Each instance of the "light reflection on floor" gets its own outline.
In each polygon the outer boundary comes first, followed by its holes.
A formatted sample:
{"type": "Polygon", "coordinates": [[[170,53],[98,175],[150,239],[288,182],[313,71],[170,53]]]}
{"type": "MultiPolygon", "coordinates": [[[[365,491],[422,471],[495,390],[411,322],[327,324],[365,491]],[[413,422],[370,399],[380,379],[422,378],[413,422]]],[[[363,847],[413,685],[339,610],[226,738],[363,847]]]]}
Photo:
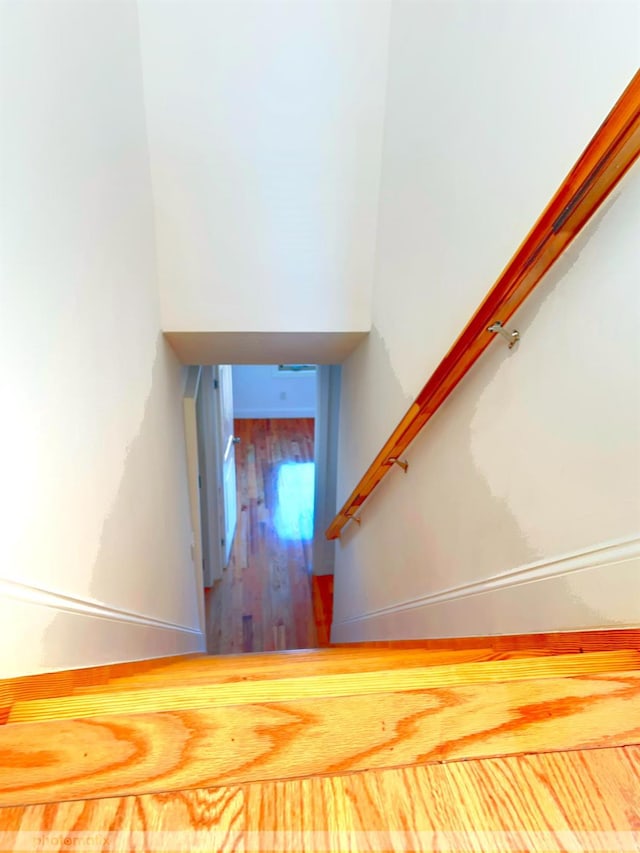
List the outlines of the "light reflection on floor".
{"type": "Polygon", "coordinates": [[[281,465],[278,470],[276,484],[276,506],[274,516],[274,523],[277,534],[280,538],[310,541],[313,537],[314,491],[314,482],[315,474],[313,462],[289,462],[281,465]]]}

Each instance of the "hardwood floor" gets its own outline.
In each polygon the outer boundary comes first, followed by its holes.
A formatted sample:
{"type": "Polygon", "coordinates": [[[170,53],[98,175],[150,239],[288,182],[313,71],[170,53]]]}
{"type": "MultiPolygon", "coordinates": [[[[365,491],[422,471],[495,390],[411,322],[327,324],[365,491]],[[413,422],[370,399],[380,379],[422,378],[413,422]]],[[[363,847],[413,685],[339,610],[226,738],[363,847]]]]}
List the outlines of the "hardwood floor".
{"type": "Polygon", "coordinates": [[[334,850],[405,851],[596,851],[623,853],[640,849],[640,748],[627,747],[507,757],[318,777],[162,793],[0,809],[0,850],[15,850],[159,850],[328,851],[334,850]]]}
{"type": "Polygon", "coordinates": [[[235,435],[241,439],[236,449],[238,493],[238,523],[230,564],[223,576],[206,595],[207,648],[210,654],[227,654],[317,647],[317,636],[314,622],[311,589],[311,556],[313,525],[313,493],[314,419],[244,419],[235,421],[235,435]]]}

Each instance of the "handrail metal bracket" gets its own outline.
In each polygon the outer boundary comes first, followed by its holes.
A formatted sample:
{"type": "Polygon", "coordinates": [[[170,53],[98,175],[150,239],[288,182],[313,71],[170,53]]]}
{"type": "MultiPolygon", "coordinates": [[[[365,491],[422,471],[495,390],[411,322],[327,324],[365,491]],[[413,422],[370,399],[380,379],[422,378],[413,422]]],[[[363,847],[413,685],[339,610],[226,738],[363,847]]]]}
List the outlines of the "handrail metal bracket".
{"type": "Polygon", "coordinates": [[[402,468],[405,474],[407,473],[409,465],[408,461],[405,459],[401,459],[398,457],[389,457],[388,464],[395,464],[402,468]]]}
{"type": "Polygon", "coordinates": [[[503,337],[508,344],[509,349],[513,348],[516,343],[520,340],[520,335],[519,331],[514,329],[510,331],[505,328],[500,321],[497,321],[487,328],[487,331],[493,333],[498,334],[503,337]]]}
{"type": "Polygon", "coordinates": [[[361,518],[355,515],[353,515],[349,514],[345,516],[349,521],[353,521],[359,525],[361,525],[361,518]]]}

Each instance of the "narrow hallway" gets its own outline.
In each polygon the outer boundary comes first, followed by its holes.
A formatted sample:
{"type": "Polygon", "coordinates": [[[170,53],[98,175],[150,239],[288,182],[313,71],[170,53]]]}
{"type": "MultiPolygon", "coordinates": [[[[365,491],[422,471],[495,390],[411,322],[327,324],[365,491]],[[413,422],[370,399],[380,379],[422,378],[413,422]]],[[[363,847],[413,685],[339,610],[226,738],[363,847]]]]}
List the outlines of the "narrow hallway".
{"type": "Polygon", "coordinates": [[[238,523],[230,563],[223,576],[205,595],[208,652],[213,655],[316,647],[317,639],[313,615],[311,588],[311,561],[313,530],[314,467],[314,418],[286,419],[236,419],[234,425],[235,434],[240,440],[236,450],[238,505],[238,523]]]}

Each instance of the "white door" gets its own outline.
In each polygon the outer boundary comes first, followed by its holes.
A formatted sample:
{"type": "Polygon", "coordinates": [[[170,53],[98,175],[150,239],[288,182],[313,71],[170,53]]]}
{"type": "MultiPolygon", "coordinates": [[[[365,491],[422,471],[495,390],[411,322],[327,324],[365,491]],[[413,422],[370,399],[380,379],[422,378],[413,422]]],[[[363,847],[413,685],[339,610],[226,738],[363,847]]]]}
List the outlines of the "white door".
{"type": "Polygon", "coordinates": [[[218,501],[217,492],[217,474],[218,462],[216,458],[217,448],[215,411],[216,405],[216,392],[214,386],[214,369],[210,366],[202,366],[196,405],[199,477],[203,577],[205,587],[211,587],[215,579],[222,578],[222,568],[219,543],[224,534],[216,510],[218,501]]]}
{"type": "Polygon", "coordinates": [[[237,521],[237,501],[235,451],[236,439],[234,435],[232,372],[231,365],[219,365],[217,369],[217,384],[219,404],[218,408],[219,414],[220,445],[222,461],[220,515],[221,513],[220,528],[224,531],[221,541],[222,564],[225,569],[229,563],[237,521]]]}
{"type": "Polygon", "coordinates": [[[201,455],[199,451],[198,434],[197,403],[201,382],[201,368],[197,366],[191,366],[188,371],[187,380],[183,400],[183,407],[191,519],[192,533],[192,555],[195,573],[199,607],[200,627],[204,632],[204,608],[203,585],[204,581],[203,572],[204,568],[202,542],[202,517],[200,492],[201,476],[200,464],[201,460],[201,455]]]}

